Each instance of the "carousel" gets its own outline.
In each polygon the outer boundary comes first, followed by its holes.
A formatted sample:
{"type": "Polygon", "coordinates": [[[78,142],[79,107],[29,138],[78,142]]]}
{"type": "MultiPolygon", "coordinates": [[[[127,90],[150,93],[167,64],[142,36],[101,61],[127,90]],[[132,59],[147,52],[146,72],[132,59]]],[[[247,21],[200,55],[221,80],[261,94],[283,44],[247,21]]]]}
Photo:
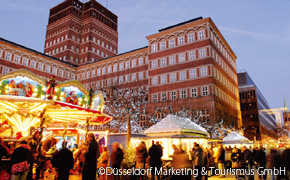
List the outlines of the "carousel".
{"type": "Polygon", "coordinates": [[[66,140],[73,139],[75,143],[79,143],[92,125],[100,125],[108,122],[113,119],[109,116],[103,113],[104,105],[103,97],[101,92],[94,92],[92,88],[88,91],[77,81],[68,81],[61,83],[57,83],[54,76],[47,82],[29,71],[23,69],[0,76],[0,135],[6,137],[14,137],[19,138],[22,136],[27,136],[31,134],[31,129],[42,128],[44,137],[49,136],[55,136],[64,137],[63,134],[67,136],[66,140]]]}

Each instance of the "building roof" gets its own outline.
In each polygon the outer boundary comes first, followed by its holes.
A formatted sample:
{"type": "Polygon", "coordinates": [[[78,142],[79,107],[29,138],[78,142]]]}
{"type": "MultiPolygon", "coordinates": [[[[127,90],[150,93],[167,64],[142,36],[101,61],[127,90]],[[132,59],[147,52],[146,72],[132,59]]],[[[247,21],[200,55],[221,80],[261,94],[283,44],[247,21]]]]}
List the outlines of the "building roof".
{"type": "Polygon", "coordinates": [[[5,39],[0,37],[0,41],[3,41],[14,46],[18,46],[17,47],[25,49],[32,52],[40,55],[53,60],[66,64],[73,67],[79,67],[68,62],[62,61],[58,59],[43,53],[37,51],[30,48],[27,48],[27,47],[16,43],[5,39]]]}
{"type": "Polygon", "coordinates": [[[173,133],[181,135],[181,134],[186,133],[191,133],[193,134],[207,136],[208,134],[206,130],[200,126],[193,122],[188,118],[185,118],[170,114],[166,116],[166,117],[156,124],[147,129],[144,133],[147,134],[157,134],[162,133],[160,134],[169,133],[173,133]]]}
{"type": "Polygon", "coordinates": [[[198,17],[187,21],[182,22],[171,26],[169,26],[165,28],[159,29],[159,32],[166,31],[164,30],[172,29],[172,28],[180,26],[188,23],[202,19],[204,18],[202,17],[198,17]]]}
{"type": "Polygon", "coordinates": [[[250,141],[249,139],[234,131],[232,131],[232,132],[225,137],[224,137],[222,141],[225,143],[249,143],[250,141]]]}

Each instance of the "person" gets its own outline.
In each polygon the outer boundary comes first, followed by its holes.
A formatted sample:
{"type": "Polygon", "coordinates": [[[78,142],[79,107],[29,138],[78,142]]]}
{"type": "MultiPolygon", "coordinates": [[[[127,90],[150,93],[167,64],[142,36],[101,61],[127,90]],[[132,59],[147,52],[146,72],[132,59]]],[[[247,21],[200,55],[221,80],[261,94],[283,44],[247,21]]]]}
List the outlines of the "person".
{"type": "MultiPolygon", "coordinates": [[[[118,142],[114,142],[113,145],[113,147],[111,155],[111,166],[112,168],[116,168],[119,172],[119,170],[121,167],[122,160],[124,159],[124,154],[122,150],[119,146],[119,143],[118,142]]],[[[120,176],[116,174],[113,175],[114,180],[120,180],[120,176]]]]}
{"type": "MultiPolygon", "coordinates": [[[[148,154],[145,142],[143,141],[141,141],[139,145],[136,148],[136,169],[144,169],[145,167],[145,163],[146,159],[148,156],[148,154]]],[[[143,179],[143,176],[141,176],[136,179],[143,179]]]]}
{"type": "MultiPolygon", "coordinates": [[[[270,152],[270,153],[267,158],[267,168],[270,169],[278,168],[279,166],[280,160],[279,155],[278,155],[276,150],[275,149],[271,149],[270,152]]],[[[275,180],[275,176],[273,172],[272,175],[272,180],[275,180]]]]}
{"type": "Polygon", "coordinates": [[[282,153],[281,158],[281,167],[284,168],[284,167],[286,168],[286,172],[284,176],[284,174],[281,175],[281,178],[286,178],[284,179],[289,180],[289,176],[288,178],[287,173],[289,174],[290,168],[290,162],[289,164],[290,160],[290,149],[289,148],[285,149],[282,153]]]}
{"type": "Polygon", "coordinates": [[[58,180],[68,180],[69,178],[69,170],[73,168],[74,162],[73,155],[71,151],[67,148],[67,143],[68,142],[64,141],[62,143],[62,149],[58,152],[56,153],[54,159],[56,169],[57,167],[58,173],[58,180]]]}
{"type": "Polygon", "coordinates": [[[95,137],[93,133],[88,133],[87,137],[89,145],[88,146],[88,150],[84,153],[84,157],[85,157],[83,170],[82,175],[82,179],[85,180],[95,180],[96,178],[97,160],[99,157],[99,145],[97,141],[96,142],[95,137]]]}
{"type": "MultiPolygon", "coordinates": [[[[159,171],[160,168],[162,164],[162,162],[161,158],[163,154],[163,151],[161,146],[158,142],[158,144],[154,144],[154,141],[152,141],[152,145],[149,150],[150,161],[149,162],[151,168],[152,166],[151,175],[151,179],[154,180],[155,178],[155,169],[159,171]]],[[[160,180],[160,176],[158,175],[157,174],[157,179],[160,180]]]]}
{"type": "MultiPolygon", "coordinates": [[[[189,159],[189,156],[180,146],[179,151],[179,152],[173,155],[172,158],[172,166],[174,170],[182,171],[180,170],[184,169],[187,169],[192,168],[192,165],[189,159]]],[[[176,179],[191,180],[191,175],[189,172],[188,174],[174,175],[173,176],[173,180],[176,179]]]]}
{"type": "MultiPolygon", "coordinates": [[[[106,169],[107,168],[109,164],[110,156],[108,148],[105,145],[103,148],[103,151],[98,161],[98,168],[102,168],[106,169]]],[[[99,180],[106,180],[107,178],[106,174],[103,174],[99,176],[99,180]]]]}
{"type": "Polygon", "coordinates": [[[74,144],[74,145],[71,151],[73,152],[71,153],[73,153],[78,150],[78,144],[74,144]]]}
{"type": "Polygon", "coordinates": [[[217,157],[218,168],[220,171],[220,176],[221,178],[224,177],[226,176],[222,174],[224,174],[224,170],[225,156],[225,151],[222,144],[219,144],[218,152],[217,157]]]}
{"type": "Polygon", "coordinates": [[[176,155],[180,152],[179,151],[176,145],[174,144],[172,144],[173,154],[172,156],[176,155]]]}
{"type": "Polygon", "coordinates": [[[82,173],[83,170],[84,156],[86,149],[86,144],[84,144],[86,143],[82,144],[78,150],[74,153],[74,158],[76,163],[77,161],[78,167],[78,169],[77,167],[79,173],[82,173]]]}
{"type": "Polygon", "coordinates": [[[38,151],[38,144],[40,140],[40,134],[38,130],[36,130],[33,134],[32,139],[30,140],[28,144],[29,144],[31,152],[32,155],[30,156],[29,163],[29,171],[27,176],[27,180],[32,180],[33,172],[33,167],[36,160],[36,158],[38,151]]]}
{"type": "MultiPolygon", "coordinates": [[[[242,156],[243,166],[244,166],[246,170],[250,171],[252,169],[253,161],[253,156],[252,151],[245,146],[243,146],[242,149],[242,156]]],[[[248,173],[249,175],[249,179],[252,179],[253,178],[252,174],[248,173]]]]}
{"type": "Polygon", "coordinates": [[[21,141],[19,146],[15,149],[11,156],[10,162],[11,166],[11,174],[12,172],[11,179],[14,180],[25,180],[27,176],[29,168],[28,165],[28,161],[29,161],[31,155],[31,151],[27,141],[26,140],[22,140],[24,141],[21,141]],[[15,165],[20,163],[24,163],[25,164],[25,162],[27,163],[26,165],[23,165],[23,167],[27,165],[27,169],[22,169],[25,171],[19,172],[18,172],[14,174],[14,166],[16,170],[17,169],[15,165]]]}
{"type": "Polygon", "coordinates": [[[203,160],[204,156],[204,153],[202,149],[199,145],[199,144],[196,143],[194,148],[193,159],[193,164],[195,169],[197,169],[197,173],[198,173],[196,177],[196,180],[201,180],[202,176],[201,171],[202,173],[202,168],[204,164],[203,160]]]}
{"type": "Polygon", "coordinates": [[[213,151],[211,147],[207,147],[206,150],[207,158],[208,162],[206,167],[208,171],[208,177],[211,177],[212,174],[210,173],[213,172],[209,169],[215,168],[214,158],[213,155],[213,151]]]}
{"type": "Polygon", "coordinates": [[[4,144],[4,140],[2,136],[0,136],[0,164],[2,160],[3,155],[4,156],[7,156],[9,153],[9,148],[4,144]]]}
{"type": "Polygon", "coordinates": [[[266,153],[263,147],[261,146],[260,145],[260,149],[255,148],[255,152],[254,156],[255,160],[257,163],[257,169],[259,166],[259,179],[264,178],[262,179],[267,179],[267,175],[266,171],[264,174],[264,170],[266,167],[266,153]]]}

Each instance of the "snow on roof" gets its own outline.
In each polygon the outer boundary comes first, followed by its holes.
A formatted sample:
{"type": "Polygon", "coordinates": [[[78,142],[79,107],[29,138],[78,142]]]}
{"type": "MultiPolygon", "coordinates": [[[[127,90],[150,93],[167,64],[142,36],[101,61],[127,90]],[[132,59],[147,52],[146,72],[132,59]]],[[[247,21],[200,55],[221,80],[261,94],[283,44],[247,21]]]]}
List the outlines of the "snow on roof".
{"type": "Polygon", "coordinates": [[[146,134],[167,133],[171,133],[176,132],[180,134],[183,132],[194,133],[208,135],[207,131],[203,128],[190,120],[189,118],[185,118],[170,114],[166,116],[166,117],[156,124],[147,129],[144,133],[146,134]]]}
{"type": "Polygon", "coordinates": [[[249,139],[234,131],[232,131],[232,132],[225,137],[224,137],[222,141],[225,142],[249,142],[249,139]]]}

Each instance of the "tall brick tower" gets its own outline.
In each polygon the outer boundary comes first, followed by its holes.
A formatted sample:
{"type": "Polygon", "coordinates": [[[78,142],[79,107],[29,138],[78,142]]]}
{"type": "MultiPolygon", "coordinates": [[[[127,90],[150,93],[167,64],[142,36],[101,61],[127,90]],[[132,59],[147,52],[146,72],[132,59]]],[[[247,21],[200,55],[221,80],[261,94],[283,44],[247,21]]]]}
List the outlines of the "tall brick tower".
{"type": "Polygon", "coordinates": [[[80,65],[106,58],[117,54],[118,48],[118,42],[117,21],[118,17],[100,4],[94,0],[90,0],[84,4],[78,0],[67,0],[62,3],[50,9],[49,21],[47,27],[45,44],[44,53],[48,54],[54,57],[75,65],[80,65]]]}

